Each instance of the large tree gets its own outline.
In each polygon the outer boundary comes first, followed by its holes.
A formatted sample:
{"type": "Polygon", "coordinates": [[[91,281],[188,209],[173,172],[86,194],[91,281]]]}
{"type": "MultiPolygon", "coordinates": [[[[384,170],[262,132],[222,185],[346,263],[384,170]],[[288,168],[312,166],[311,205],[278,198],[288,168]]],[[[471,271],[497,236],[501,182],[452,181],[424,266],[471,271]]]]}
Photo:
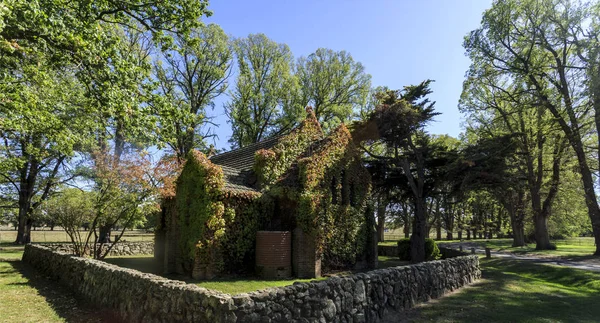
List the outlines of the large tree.
{"type": "Polygon", "coordinates": [[[230,142],[234,147],[242,147],[249,144],[258,142],[269,136],[280,134],[289,130],[297,124],[303,114],[304,108],[298,99],[298,82],[292,70],[293,66],[293,56],[288,46],[269,39],[263,34],[252,34],[245,38],[237,39],[234,43],[234,47],[238,65],[238,75],[234,89],[230,93],[231,100],[225,105],[226,112],[229,117],[233,132],[230,142]]]}
{"type": "Polygon", "coordinates": [[[159,116],[159,127],[160,141],[168,145],[181,160],[186,157],[189,151],[198,148],[205,148],[207,137],[211,136],[211,130],[206,128],[212,124],[207,114],[208,107],[214,107],[214,100],[227,90],[227,80],[231,73],[232,51],[228,38],[224,31],[216,24],[209,24],[192,30],[191,34],[183,34],[175,35],[175,47],[164,52],[161,58],[155,65],[155,75],[158,82],[158,92],[162,97],[153,102],[159,116]]]}
{"type": "Polygon", "coordinates": [[[114,125],[132,125],[136,132],[146,132],[149,128],[130,109],[140,102],[140,80],[147,71],[147,67],[136,65],[124,43],[127,36],[143,31],[165,47],[169,47],[169,37],[164,31],[177,31],[183,33],[200,24],[199,18],[206,13],[206,1],[190,0],[154,1],[95,1],[92,6],[86,1],[37,1],[14,0],[1,4],[0,23],[0,125],[3,137],[3,165],[1,171],[7,185],[11,188],[19,209],[19,229],[16,243],[26,243],[30,241],[31,214],[56,186],[62,167],[76,149],[88,148],[88,139],[93,138],[92,132],[103,128],[102,119],[115,121],[114,125]]]}
{"type": "MultiPolygon", "coordinates": [[[[594,72],[596,45],[587,45],[588,41],[597,44],[598,27],[596,14],[600,5],[598,2],[586,3],[557,0],[497,0],[484,15],[481,28],[471,32],[465,41],[465,47],[473,62],[484,61],[491,67],[487,70],[496,73],[507,82],[508,86],[523,86],[527,95],[532,95],[536,104],[531,108],[547,111],[552,115],[575,154],[584,189],[589,216],[593,229],[597,247],[595,254],[600,256],[600,208],[595,190],[593,168],[589,163],[590,156],[597,156],[597,151],[590,151],[585,144],[595,120],[600,120],[599,114],[594,109],[594,91],[590,90],[589,74],[594,72]],[[586,38],[585,47],[579,42],[586,38]]],[[[596,140],[600,146],[598,128],[594,131],[596,140]]]]}
{"type": "Polygon", "coordinates": [[[541,250],[555,248],[550,242],[548,228],[548,220],[551,215],[551,209],[558,192],[561,174],[566,155],[567,143],[552,115],[545,109],[538,107],[534,97],[525,92],[521,86],[515,85],[511,87],[505,85],[502,80],[490,72],[490,66],[483,62],[475,61],[469,71],[460,105],[462,111],[468,113],[469,129],[480,136],[492,138],[513,135],[517,144],[516,154],[512,157],[515,168],[514,176],[526,179],[533,215],[536,243],[536,249],[541,250]]]}
{"type": "Polygon", "coordinates": [[[383,184],[407,192],[408,199],[413,203],[414,218],[412,224],[411,247],[410,255],[413,262],[420,262],[426,260],[425,247],[427,212],[426,200],[432,192],[441,170],[445,163],[435,153],[438,149],[432,145],[430,136],[424,130],[425,126],[438,114],[434,110],[434,102],[430,102],[427,97],[431,92],[429,86],[432,81],[428,80],[416,86],[406,86],[403,90],[393,91],[386,91],[380,94],[379,106],[373,111],[368,121],[357,126],[354,134],[357,141],[379,141],[386,146],[382,155],[366,149],[366,153],[373,159],[369,162],[371,168],[380,169],[385,175],[383,184]]]}
{"type": "Polygon", "coordinates": [[[297,64],[297,74],[299,78],[303,105],[312,105],[316,116],[326,130],[332,129],[341,122],[349,122],[359,108],[365,105],[369,95],[371,83],[371,76],[365,72],[364,67],[360,62],[356,62],[348,52],[344,51],[337,52],[330,49],[321,48],[307,57],[299,57],[297,64]]]}

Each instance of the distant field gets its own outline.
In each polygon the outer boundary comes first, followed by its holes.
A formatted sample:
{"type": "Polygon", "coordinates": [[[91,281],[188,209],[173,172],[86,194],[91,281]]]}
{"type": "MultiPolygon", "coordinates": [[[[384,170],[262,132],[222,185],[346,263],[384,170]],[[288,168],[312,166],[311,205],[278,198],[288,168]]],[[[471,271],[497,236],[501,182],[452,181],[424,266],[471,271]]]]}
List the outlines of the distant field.
{"type": "MultiPolygon", "coordinates": [[[[36,243],[49,242],[71,242],[65,231],[61,230],[56,230],[52,231],[48,230],[36,230],[32,232],[32,242],[36,243]]],[[[150,233],[147,233],[142,230],[129,230],[124,233],[123,238],[126,241],[153,241],[154,234],[150,233]]],[[[14,242],[18,231],[12,230],[0,230],[0,243],[7,243],[14,242]]]]}

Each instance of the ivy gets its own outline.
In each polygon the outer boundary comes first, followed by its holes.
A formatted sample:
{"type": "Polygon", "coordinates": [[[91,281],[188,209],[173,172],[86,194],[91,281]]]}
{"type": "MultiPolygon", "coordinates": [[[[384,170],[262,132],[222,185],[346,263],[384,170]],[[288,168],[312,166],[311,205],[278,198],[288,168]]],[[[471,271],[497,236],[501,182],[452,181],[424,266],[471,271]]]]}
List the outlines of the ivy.
{"type": "Polygon", "coordinates": [[[205,155],[198,151],[191,151],[177,181],[176,192],[176,199],[180,230],[180,244],[183,259],[182,263],[185,271],[191,271],[196,257],[200,257],[200,263],[213,264],[217,269],[223,264],[219,259],[219,241],[225,233],[224,205],[220,198],[222,194],[224,183],[222,169],[212,163],[205,155]]]}
{"type": "Polygon", "coordinates": [[[225,191],[222,169],[199,152],[191,153],[177,181],[176,198],[181,229],[181,244],[187,265],[186,270],[190,270],[195,257],[200,257],[201,263],[213,264],[215,269],[236,272],[252,270],[254,263],[256,232],[266,228],[267,223],[276,216],[281,216],[277,201],[287,200],[293,206],[284,209],[291,212],[296,224],[308,233],[315,233],[318,249],[323,255],[326,268],[347,268],[353,265],[364,249],[366,231],[361,229],[365,223],[366,200],[370,189],[370,176],[361,163],[360,152],[354,144],[350,132],[343,124],[325,138],[313,112],[309,108],[307,117],[298,128],[282,138],[275,147],[256,152],[254,169],[261,185],[261,192],[245,191],[225,191]]]}
{"type": "Polygon", "coordinates": [[[283,137],[273,149],[263,149],[256,152],[254,170],[258,178],[258,180],[263,190],[268,189],[288,171],[294,162],[313,144],[323,137],[323,133],[320,125],[314,113],[311,108],[307,108],[307,116],[300,125],[289,134],[283,137]]]}

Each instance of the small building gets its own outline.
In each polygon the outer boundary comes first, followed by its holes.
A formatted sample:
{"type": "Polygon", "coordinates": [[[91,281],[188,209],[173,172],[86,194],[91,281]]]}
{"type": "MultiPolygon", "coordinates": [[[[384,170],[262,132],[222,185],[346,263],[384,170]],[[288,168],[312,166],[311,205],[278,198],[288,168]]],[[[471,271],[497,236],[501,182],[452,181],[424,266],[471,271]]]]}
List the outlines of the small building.
{"type": "Polygon", "coordinates": [[[367,199],[370,189],[370,176],[361,161],[361,153],[354,143],[350,132],[343,124],[328,135],[324,134],[312,110],[307,107],[307,116],[299,126],[286,135],[276,136],[248,146],[210,157],[196,151],[190,154],[176,182],[175,196],[165,197],[159,227],[156,233],[156,246],[155,256],[164,266],[164,271],[191,274],[194,278],[207,279],[224,274],[258,274],[270,278],[290,276],[311,278],[320,276],[322,267],[328,270],[353,268],[365,264],[367,259],[371,259],[370,267],[376,266],[376,245],[371,214],[367,199]]]}

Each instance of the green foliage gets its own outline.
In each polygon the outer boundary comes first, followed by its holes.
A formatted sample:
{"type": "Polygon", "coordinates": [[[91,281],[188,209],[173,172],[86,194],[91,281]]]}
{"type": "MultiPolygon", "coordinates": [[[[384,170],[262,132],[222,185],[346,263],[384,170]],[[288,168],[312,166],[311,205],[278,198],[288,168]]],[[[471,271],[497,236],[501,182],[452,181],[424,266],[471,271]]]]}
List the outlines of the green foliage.
{"type": "MultiPolygon", "coordinates": [[[[435,260],[441,258],[441,253],[435,241],[430,238],[425,238],[425,250],[426,260],[430,261],[431,260],[435,260]]],[[[398,252],[400,260],[411,261],[410,250],[410,238],[404,238],[398,241],[398,252]]]]}
{"type": "Polygon", "coordinates": [[[360,229],[365,217],[366,200],[370,190],[370,176],[362,165],[358,151],[347,128],[342,124],[327,137],[311,155],[298,161],[298,169],[298,205],[297,224],[306,232],[316,235],[318,249],[323,252],[325,267],[343,268],[355,263],[357,255],[363,250],[366,231],[360,229]],[[348,243],[353,240],[356,244],[348,243]]]}
{"type": "Polygon", "coordinates": [[[280,139],[277,145],[271,149],[258,151],[255,156],[254,172],[257,174],[258,180],[263,190],[267,189],[277,182],[298,158],[304,152],[316,141],[322,138],[323,134],[320,125],[311,109],[307,109],[307,116],[300,125],[289,134],[280,139]]]}
{"type": "Polygon", "coordinates": [[[272,135],[276,135],[288,131],[299,122],[303,109],[298,97],[298,85],[297,78],[292,74],[293,56],[288,46],[284,44],[279,44],[269,39],[263,34],[252,34],[246,38],[238,39],[233,43],[238,63],[239,74],[236,81],[236,88],[230,93],[231,101],[226,104],[225,108],[231,122],[233,133],[230,141],[234,147],[243,147],[249,144],[258,142],[272,135]]]}
{"type": "Polygon", "coordinates": [[[272,197],[268,195],[260,196],[256,195],[249,198],[245,198],[237,196],[231,196],[223,201],[226,205],[225,212],[225,234],[221,244],[220,244],[225,265],[225,269],[230,272],[250,272],[254,269],[255,259],[256,232],[262,228],[266,220],[270,219],[274,213],[274,206],[272,197]]]}
{"type": "Polygon", "coordinates": [[[302,104],[314,106],[316,116],[326,131],[332,130],[341,123],[350,121],[353,116],[354,111],[365,105],[370,92],[371,76],[365,72],[362,64],[354,61],[351,55],[344,51],[336,52],[330,49],[321,48],[307,57],[299,58],[297,64],[297,73],[301,89],[302,104]]]}
{"type": "Polygon", "coordinates": [[[190,150],[197,148],[207,148],[205,139],[213,134],[209,132],[203,133],[203,126],[209,125],[210,120],[207,116],[207,108],[214,107],[214,100],[227,90],[227,79],[230,75],[233,56],[228,37],[216,23],[194,28],[189,35],[174,35],[175,47],[164,52],[161,57],[155,64],[154,69],[158,87],[158,96],[153,101],[153,106],[160,119],[159,126],[160,142],[169,146],[178,158],[183,159],[190,150]]]}
{"type": "Polygon", "coordinates": [[[176,194],[177,212],[179,220],[180,234],[180,245],[182,252],[184,269],[191,272],[195,260],[198,256],[203,264],[213,264],[218,271],[222,265],[219,255],[219,241],[223,237],[225,221],[224,216],[224,204],[219,200],[223,187],[223,174],[221,168],[211,163],[206,156],[197,151],[192,151],[188,156],[184,167],[177,181],[176,194]]]}
{"type": "Polygon", "coordinates": [[[48,215],[47,216],[55,220],[57,225],[63,228],[70,238],[76,254],[82,256],[86,254],[88,248],[87,241],[89,237],[88,233],[83,233],[80,231],[84,224],[93,222],[97,213],[94,207],[94,202],[96,199],[96,194],[92,192],[88,192],[73,188],[69,188],[61,191],[58,195],[54,196],[43,203],[40,210],[48,215]]]}

